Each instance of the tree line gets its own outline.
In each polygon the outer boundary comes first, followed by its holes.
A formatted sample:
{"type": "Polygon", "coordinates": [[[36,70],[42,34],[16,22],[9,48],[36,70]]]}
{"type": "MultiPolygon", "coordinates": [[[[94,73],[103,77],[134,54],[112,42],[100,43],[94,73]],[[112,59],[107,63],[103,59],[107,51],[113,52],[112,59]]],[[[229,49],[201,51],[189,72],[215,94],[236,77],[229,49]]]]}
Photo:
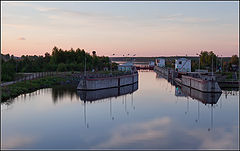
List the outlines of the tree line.
{"type": "MultiPolygon", "coordinates": [[[[213,51],[201,51],[199,55],[200,57],[200,66],[199,65],[199,59],[187,58],[191,59],[191,70],[194,71],[195,71],[200,68],[200,69],[204,69],[210,71],[212,70],[212,64],[213,66],[213,70],[216,71],[230,72],[235,71],[239,68],[239,57],[236,55],[232,55],[232,57],[230,59],[225,57],[224,58],[216,55],[213,51]]],[[[166,59],[165,61],[165,65],[166,67],[175,68],[175,59],[166,59]]]]}
{"type": "MultiPolygon", "coordinates": [[[[5,55],[1,55],[2,57],[1,61],[2,65],[1,70],[1,80],[4,81],[10,81],[15,79],[16,73],[21,72],[41,72],[60,71],[58,72],[67,71],[84,71],[85,65],[85,58],[86,60],[86,70],[88,71],[92,70],[97,71],[104,70],[105,68],[110,69],[111,65],[110,58],[106,56],[97,56],[96,51],[92,51],[92,54],[91,54],[87,52],[86,53],[84,49],[77,48],[75,51],[72,47],[70,50],[64,50],[55,46],[52,50],[52,54],[47,53],[46,52],[44,56],[36,56],[22,55],[21,57],[17,58],[12,55],[10,56],[9,54],[5,55]]],[[[117,68],[117,64],[113,62],[112,66],[113,70],[117,68]]]]}
{"type": "Polygon", "coordinates": [[[201,51],[200,56],[200,68],[203,69],[209,69],[211,70],[213,65],[213,70],[216,71],[227,71],[225,72],[233,71],[237,70],[239,66],[239,59],[237,55],[231,55],[233,56],[229,59],[231,60],[226,60],[221,57],[216,55],[213,51],[207,52],[209,51],[201,51]]]}

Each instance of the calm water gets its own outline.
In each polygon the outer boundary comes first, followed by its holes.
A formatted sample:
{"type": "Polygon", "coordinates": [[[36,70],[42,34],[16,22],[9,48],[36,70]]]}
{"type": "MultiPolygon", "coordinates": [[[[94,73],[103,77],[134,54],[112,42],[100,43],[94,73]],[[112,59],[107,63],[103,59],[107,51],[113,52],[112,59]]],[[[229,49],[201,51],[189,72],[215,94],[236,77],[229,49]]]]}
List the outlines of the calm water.
{"type": "Polygon", "coordinates": [[[238,121],[239,91],[225,91],[219,96],[209,97],[201,94],[196,96],[202,96],[206,98],[215,100],[214,104],[203,103],[186,95],[187,90],[181,89],[173,85],[153,72],[139,72],[139,81],[138,85],[124,88],[120,90],[111,90],[104,92],[94,94],[84,94],[73,89],[65,87],[43,89],[26,95],[22,95],[14,99],[9,105],[1,104],[2,118],[2,146],[5,150],[6,148],[25,149],[173,149],[237,149],[239,140],[238,135],[239,126],[238,121]],[[109,94],[117,93],[118,97],[105,98],[98,94],[109,94]],[[85,98],[93,101],[84,103],[85,98]],[[103,97],[100,100],[94,101],[97,97],[103,97]],[[92,99],[85,96],[94,96],[92,99]]]}

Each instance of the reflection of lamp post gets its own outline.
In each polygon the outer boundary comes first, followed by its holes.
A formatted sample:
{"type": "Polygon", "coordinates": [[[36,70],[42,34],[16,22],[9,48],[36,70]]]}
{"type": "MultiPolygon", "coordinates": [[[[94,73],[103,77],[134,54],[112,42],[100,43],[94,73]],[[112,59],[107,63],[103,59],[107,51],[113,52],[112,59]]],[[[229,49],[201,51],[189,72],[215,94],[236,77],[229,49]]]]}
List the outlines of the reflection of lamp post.
{"type": "Polygon", "coordinates": [[[112,108],[111,97],[110,99],[110,117],[113,121],[114,119],[114,117],[112,115],[112,108]]]}
{"type": "Polygon", "coordinates": [[[196,121],[197,123],[199,120],[200,115],[199,108],[199,100],[198,102],[198,117],[196,121]]]}
{"type": "Polygon", "coordinates": [[[213,104],[211,104],[211,128],[208,129],[208,131],[212,130],[213,128],[213,104]]]}
{"type": "Polygon", "coordinates": [[[189,111],[189,98],[187,96],[187,111],[185,113],[186,115],[189,111]]]}
{"type": "Polygon", "coordinates": [[[86,108],[86,101],[84,101],[84,119],[85,125],[88,129],[89,127],[89,126],[87,122],[86,108]]]}

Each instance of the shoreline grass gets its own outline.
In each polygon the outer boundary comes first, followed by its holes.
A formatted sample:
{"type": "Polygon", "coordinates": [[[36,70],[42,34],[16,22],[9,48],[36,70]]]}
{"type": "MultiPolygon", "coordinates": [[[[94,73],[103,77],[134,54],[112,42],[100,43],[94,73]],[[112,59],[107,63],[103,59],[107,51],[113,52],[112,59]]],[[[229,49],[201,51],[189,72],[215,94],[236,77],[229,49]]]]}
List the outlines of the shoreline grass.
{"type": "Polygon", "coordinates": [[[30,93],[42,88],[48,88],[53,86],[58,85],[62,83],[67,81],[67,78],[65,77],[56,76],[52,77],[48,76],[49,77],[45,77],[37,79],[25,81],[17,83],[7,86],[1,87],[1,103],[6,101],[11,98],[14,98],[22,94],[30,93]]]}

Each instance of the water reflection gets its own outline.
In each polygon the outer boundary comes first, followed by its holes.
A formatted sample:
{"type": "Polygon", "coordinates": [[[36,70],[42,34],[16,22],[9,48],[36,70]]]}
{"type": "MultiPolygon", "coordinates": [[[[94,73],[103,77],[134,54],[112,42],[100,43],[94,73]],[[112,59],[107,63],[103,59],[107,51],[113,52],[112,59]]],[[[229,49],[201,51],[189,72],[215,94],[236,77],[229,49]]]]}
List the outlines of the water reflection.
{"type": "Polygon", "coordinates": [[[3,148],[18,149],[179,149],[234,149],[238,148],[239,136],[238,111],[239,95],[237,91],[223,91],[222,96],[217,100],[209,103],[205,99],[205,104],[201,101],[191,98],[188,93],[184,93],[180,87],[178,92],[175,86],[170,84],[167,80],[156,78],[154,72],[145,72],[139,72],[139,85],[136,89],[126,88],[129,93],[125,94],[123,89],[118,91],[123,95],[109,96],[98,98],[96,97],[98,93],[94,94],[97,99],[87,100],[88,94],[85,94],[85,101],[81,97],[75,88],[63,87],[57,87],[44,89],[15,98],[10,110],[3,110],[2,123],[2,138],[3,148]],[[227,95],[227,100],[224,95],[227,95]]]}
{"type": "Polygon", "coordinates": [[[76,93],[76,86],[74,85],[60,85],[62,86],[57,86],[53,87],[51,93],[52,91],[52,100],[54,104],[58,103],[61,99],[62,101],[64,97],[70,98],[72,100],[74,97],[78,99],[80,98],[76,93]]]}
{"type": "Polygon", "coordinates": [[[133,107],[133,92],[135,92],[138,88],[138,82],[134,84],[121,87],[115,88],[104,89],[92,91],[85,91],[79,90],[77,91],[77,95],[80,96],[81,101],[82,101],[85,103],[83,104],[84,108],[84,123],[87,128],[89,128],[89,124],[87,121],[87,102],[91,103],[94,101],[100,102],[105,100],[109,101],[109,105],[110,119],[113,120],[115,119],[113,115],[112,114],[112,98],[115,97],[115,98],[121,96],[123,99],[123,104],[125,104],[125,106],[124,106],[126,114],[129,115],[129,111],[127,109],[127,100],[126,96],[127,94],[131,94],[131,104],[133,108],[135,111],[135,106],[133,107]]]}
{"type": "Polygon", "coordinates": [[[176,86],[175,91],[175,95],[178,96],[183,96],[185,97],[190,96],[190,97],[199,101],[203,103],[204,104],[216,104],[218,101],[222,93],[207,93],[199,91],[183,85],[179,86],[176,86]]]}
{"type": "MultiPolygon", "coordinates": [[[[214,112],[214,108],[215,108],[218,101],[222,94],[223,93],[208,93],[199,91],[183,85],[178,85],[172,80],[167,77],[160,74],[156,73],[156,79],[166,79],[171,85],[175,86],[175,96],[187,98],[186,107],[185,115],[187,115],[189,112],[189,97],[193,99],[198,101],[197,108],[197,117],[195,120],[196,123],[198,123],[200,119],[200,107],[199,102],[200,102],[205,105],[210,105],[210,114],[209,112],[210,118],[210,125],[208,129],[206,130],[210,131],[213,130],[214,116],[213,117],[214,112]]],[[[238,90],[237,92],[235,88],[234,91],[224,90],[223,91],[224,95],[225,93],[225,98],[227,98],[227,95],[238,95],[238,90]]],[[[220,102],[220,109],[222,106],[222,102],[220,102]]]]}
{"type": "Polygon", "coordinates": [[[197,110],[197,120],[196,118],[195,122],[198,123],[200,119],[200,107],[199,102],[200,102],[206,105],[207,104],[211,104],[210,119],[210,128],[209,126],[208,131],[213,130],[213,122],[214,118],[213,115],[214,111],[212,110],[216,107],[213,105],[217,104],[218,101],[222,93],[205,93],[191,88],[183,85],[179,86],[176,86],[175,91],[175,96],[186,97],[187,97],[187,111],[185,113],[186,115],[189,111],[189,97],[198,101],[197,110]]]}
{"type": "Polygon", "coordinates": [[[90,102],[102,99],[113,97],[115,97],[127,94],[132,93],[138,89],[138,83],[136,83],[134,84],[117,88],[113,88],[97,90],[93,91],[82,91],[78,90],[77,93],[80,97],[82,101],[90,101],[90,102]]]}
{"type": "Polygon", "coordinates": [[[156,72],[156,79],[164,79],[168,81],[172,86],[176,86],[176,82],[167,76],[165,75],[160,74],[156,72]]]}

